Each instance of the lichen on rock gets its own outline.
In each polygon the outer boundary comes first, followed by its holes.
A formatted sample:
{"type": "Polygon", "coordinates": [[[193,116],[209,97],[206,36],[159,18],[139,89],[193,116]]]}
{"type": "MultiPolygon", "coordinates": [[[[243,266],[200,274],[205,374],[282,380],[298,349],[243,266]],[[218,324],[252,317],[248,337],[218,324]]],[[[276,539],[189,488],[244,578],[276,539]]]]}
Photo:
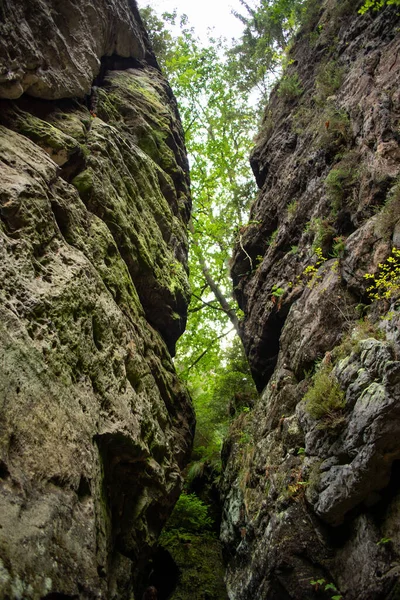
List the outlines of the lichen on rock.
{"type": "Polygon", "coordinates": [[[0,10],[8,17],[1,27],[0,57],[6,66],[2,70],[0,120],[0,201],[1,307],[0,350],[1,360],[0,507],[0,598],[132,598],[139,575],[180,492],[182,483],[181,471],[190,455],[194,421],[190,399],[174,370],[171,355],[185,325],[188,300],[186,225],[190,210],[189,178],[182,130],[174,99],[153,58],[134,1],[116,0],[111,3],[17,3],[13,15],[7,1],[0,10]],[[157,141],[157,152],[150,151],[146,139],[157,141]],[[26,33],[23,47],[18,32],[22,26],[26,33]],[[87,95],[103,65],[90,99],[87,95]],[[97,114],[92,109],[95,95],[97,114]]]}

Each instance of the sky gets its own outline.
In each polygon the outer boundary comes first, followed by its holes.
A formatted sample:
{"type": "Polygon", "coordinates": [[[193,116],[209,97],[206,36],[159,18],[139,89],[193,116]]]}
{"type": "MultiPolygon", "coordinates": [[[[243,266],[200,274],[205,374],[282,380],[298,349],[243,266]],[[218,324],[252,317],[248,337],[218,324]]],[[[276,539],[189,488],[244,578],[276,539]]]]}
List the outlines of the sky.
{"type": "Polygon", "coordinates": [[[204,40],[207,38],[207,31],[210,27],[214,29],[213,35],[222,35],[229,39],[233,37],[239,37],[242,30],[242,26],[239,20],[234,17],[231,13],[232,9],[245,12],[239,1],[240,0],[138,0],[139,7],[143,7],[149,5],[159,13],[172,11],[175,7],[178,11],[178,15],[184,13],[188,15],[190,23],[195,29],[198,36],[204,40]]]}

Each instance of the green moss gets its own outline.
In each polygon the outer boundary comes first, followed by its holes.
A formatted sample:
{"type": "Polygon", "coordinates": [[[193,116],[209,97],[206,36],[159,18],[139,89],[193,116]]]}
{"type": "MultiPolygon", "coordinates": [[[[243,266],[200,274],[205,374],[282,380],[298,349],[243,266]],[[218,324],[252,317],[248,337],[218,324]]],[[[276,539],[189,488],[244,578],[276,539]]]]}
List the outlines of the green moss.
{"type": "Polygon", "coordinates": [[[59,153],[64,150],[66,160],[71,153],[82,149],[76,139],[64,133],[59,129],[51,124],[23,111],[18,111],[16,121],[17,128],[18,132],[26,136],[46,150],[50,149],[59,153]]]}
{"type": "Polygon", "coordinates": [[[85,201],[89,200],[93,190],[93,173],[91,169],[87,169],[79,174],[72,180],[72,185],[74,185],[78,191],[81,198],[85,201]]]}
{"type": "Polygon", "coordinates": [[[75,111],[70,113],[62,112],[56,112],[49,117],[51,124],[59,130],[78,141],[80,144],[84,144],[86,140],[87,130],[91,120],[91,115],[87,109],[82,108],[81,110],[73,110],[75,111]]]}

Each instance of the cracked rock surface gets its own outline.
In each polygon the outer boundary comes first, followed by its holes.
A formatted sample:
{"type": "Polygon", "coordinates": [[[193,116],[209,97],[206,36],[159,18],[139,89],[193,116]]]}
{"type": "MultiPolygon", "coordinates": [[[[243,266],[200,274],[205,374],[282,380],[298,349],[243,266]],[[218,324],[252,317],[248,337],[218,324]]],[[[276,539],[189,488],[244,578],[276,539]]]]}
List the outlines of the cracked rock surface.
{"type": "Polygon", "coordinates": [[[237,416],[223,450],[224,471],[222,490],[225,501],[221,535],[227,559],[227,587],[230,600],[297,600],[338,597],[348,600],[393,600],[399,596],[400,550],[399,515],[400,423],[400,287],[392,267],[388,279],[394,284],[386,298],[372,299],[368,274],[382,278],[380,264],[387,264],[393,248],[399,248],[400,175],[399,101],[400,59],[399,13],[394,7],[358,15],[359,2],[315,2],[316,10],[297,36],[289,54],[286,81],[297,75],[301,90],[272,92],[251,161],[260,190],[233,256],[232,274],[236,297],[245,315],[241,325],[241,335],[261,397],[251,411],[237,416]]]}
{"type": "Polygon", "coordinates": [[[3,2],[1,3],[0,68],[0,287],[0,599],[38,600],[42,598],[132,599],[135,583],[182,488],[181,472],[190,454],[194,421],[190,399],[176,376],[171,358],[177,339],[185,328],[188,299],[186,225],[190,211],[189,177],[182,130],[173,95],[158,69],[133,1],[91,2],[3,2]]]}

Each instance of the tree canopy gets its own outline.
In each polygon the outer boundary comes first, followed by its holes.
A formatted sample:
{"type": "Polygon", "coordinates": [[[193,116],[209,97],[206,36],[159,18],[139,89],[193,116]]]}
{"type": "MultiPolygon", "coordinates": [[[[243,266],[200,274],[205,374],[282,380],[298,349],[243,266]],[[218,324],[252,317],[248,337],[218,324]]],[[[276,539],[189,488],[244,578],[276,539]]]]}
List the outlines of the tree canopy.
{"type": "Polygon", "coordinates": [[[228,419],[227,405],[242,385],[246,389],[253,384],[239,339],[232,341],[238,330],[239,315],[232,293],[229,275],[229,262],[233,245],[248,213],[249,206],[255,196],[256,190],[248,159],[256,128],[258,111],[249,98],[251,90],[239,85],[225,39],[211,37],[207,46],[202,45],[185,16],[178,17],[176,13],[165,13],[162,20],[148,6],[142,12],[161,67],[164,71],[178,100],[190,163],[193,203],[193,211],[190,229],[190,274],[192,293],[187,330],[178,345],[176,364],[178,371],[188,383],[196,405],[199,444],[205,446],[221,443],[224,424],[228,419]],[[171,29],[179,23],[179,34],[174,36],[171,29]]]}

